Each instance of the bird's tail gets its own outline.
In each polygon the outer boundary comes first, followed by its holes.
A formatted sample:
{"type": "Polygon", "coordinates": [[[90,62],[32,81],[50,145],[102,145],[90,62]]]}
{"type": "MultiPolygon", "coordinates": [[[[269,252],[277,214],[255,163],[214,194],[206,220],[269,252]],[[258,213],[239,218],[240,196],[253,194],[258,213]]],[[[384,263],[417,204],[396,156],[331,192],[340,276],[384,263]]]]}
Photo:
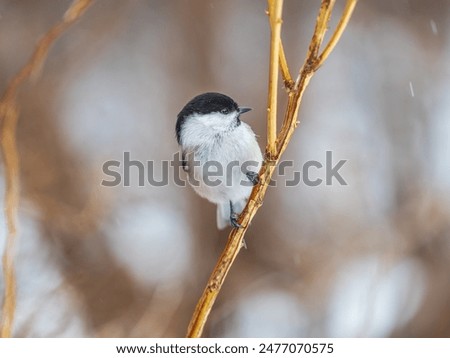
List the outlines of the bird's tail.
{"type": "MultiPolygon", "coordinates": [[[[219,230],[225,229],[228,226],[230,226],[230,218],[231,212],[230,203],[228,202],[223,202],[225,203],[221,203],[217,204],[217,226],[219,230]]],[[[247,198],[236,202],[233,202],[233,209],[235,213],[240,214],[245,207],[245,206],[247,202],[247,198]]]]}

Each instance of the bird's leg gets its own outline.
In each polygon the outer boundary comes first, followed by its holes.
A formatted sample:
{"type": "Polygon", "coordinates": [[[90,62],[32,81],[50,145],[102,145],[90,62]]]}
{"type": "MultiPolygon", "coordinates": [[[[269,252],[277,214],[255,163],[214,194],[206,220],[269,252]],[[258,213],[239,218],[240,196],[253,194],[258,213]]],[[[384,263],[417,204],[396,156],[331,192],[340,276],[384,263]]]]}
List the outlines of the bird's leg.
{"type": "Polygon", "coordinates": [[[235,212],[234,211],[232,202],[230,199],[230,221],[232,226],[236,228],[242,228],[242,227],[238,222],[239,214],[238,214],[235,212]]]}
{"type": "Polygon", "coordinates": [[[251,181],[253,185],[257,185],[259,182],[260,181],[259,174],[255,172],[251,171],[247,171],[246,174],[247,178],[251,181]]]}

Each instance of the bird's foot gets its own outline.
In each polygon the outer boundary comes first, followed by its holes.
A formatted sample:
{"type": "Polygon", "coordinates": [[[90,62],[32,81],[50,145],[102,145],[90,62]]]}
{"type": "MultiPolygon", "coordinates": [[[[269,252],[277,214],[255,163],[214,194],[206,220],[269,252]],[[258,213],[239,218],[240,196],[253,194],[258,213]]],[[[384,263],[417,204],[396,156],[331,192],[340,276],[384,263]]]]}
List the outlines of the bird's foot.
{"type": "Polygon", "coordinates": [[[258,173],[252,171],[248,171],[246,174],[247,178],[251,181],[253,185],[256,185],[260,182],[260,178],[258,173]]]}
{"type": "Polygon", "coordinates": [[[232,213],[230,216],[230,221],[231,225],[235,228],[242,228],[242,224],[241,226],[238,221],[239,215],[235,213],[232,213]]]}

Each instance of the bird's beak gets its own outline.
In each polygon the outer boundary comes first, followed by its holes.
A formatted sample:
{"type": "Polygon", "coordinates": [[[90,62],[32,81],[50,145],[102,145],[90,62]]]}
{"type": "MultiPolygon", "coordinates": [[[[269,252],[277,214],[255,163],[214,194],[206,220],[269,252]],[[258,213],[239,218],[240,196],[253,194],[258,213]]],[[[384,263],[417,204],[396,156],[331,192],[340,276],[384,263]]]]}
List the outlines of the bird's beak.
{"type": "Polygon", "coordinates": [[[248,112],[252,110],[252,108],[244,107],[239,107],[239,114],[242,114],[248,112]]]}

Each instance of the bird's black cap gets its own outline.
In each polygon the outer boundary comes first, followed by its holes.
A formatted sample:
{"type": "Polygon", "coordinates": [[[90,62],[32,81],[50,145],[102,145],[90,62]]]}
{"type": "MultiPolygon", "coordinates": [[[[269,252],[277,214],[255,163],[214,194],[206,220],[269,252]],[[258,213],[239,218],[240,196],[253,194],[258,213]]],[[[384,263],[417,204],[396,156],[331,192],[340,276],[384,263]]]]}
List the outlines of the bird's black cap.
{"type": "Polygon", "coordinates": [[[239,111],[238,104],[231,98],[223,94],[212,92],[207,92],[209,93],[204,93],[197,96],[187,103],[177,116],[176,131],[176,135],[178,143],[180,144],[180,136],[181,128],[186,117],[195,113],[202,114],[207,114],[215,112],[229,113],[233,111],[239,111]]]}

